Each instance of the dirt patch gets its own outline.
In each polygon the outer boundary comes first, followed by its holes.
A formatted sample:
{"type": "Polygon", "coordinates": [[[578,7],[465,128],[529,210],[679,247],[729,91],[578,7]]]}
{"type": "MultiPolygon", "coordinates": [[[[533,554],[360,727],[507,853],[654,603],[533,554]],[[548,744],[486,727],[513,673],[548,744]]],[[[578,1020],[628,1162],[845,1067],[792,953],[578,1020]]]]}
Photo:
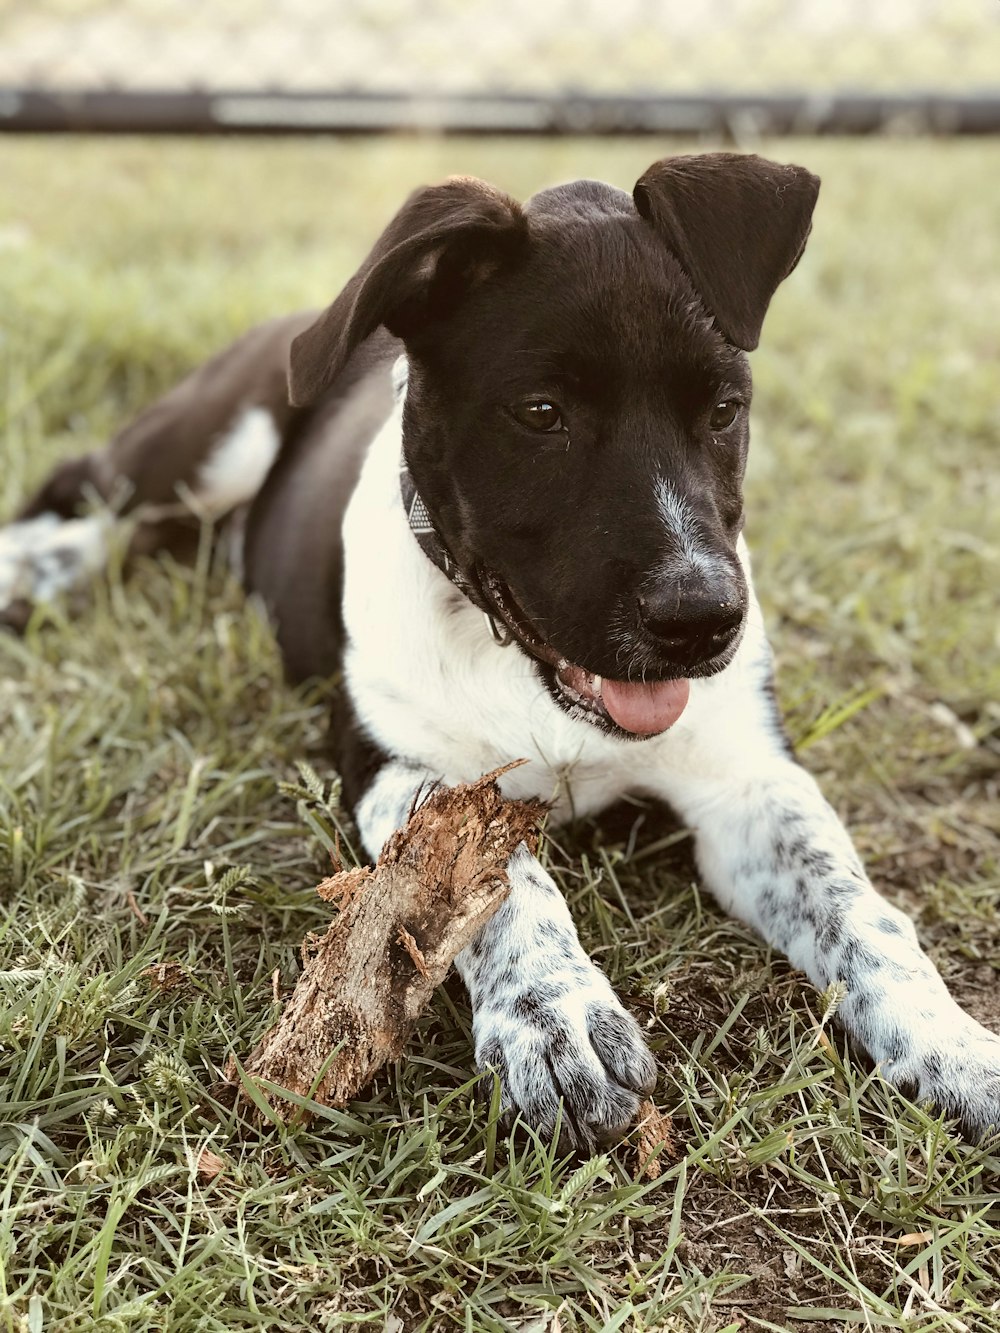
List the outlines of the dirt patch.
{"type": "MultiPolygon", "coordinates": [[[[762,1320],[788,1328],[793,1310],[795,1333],[830,1333],[830,1322],[801,1317],[808,1307],[851,1309],[845,1290],[816,1270],[804,1255],[816,1254],[818,1238],[825,1249],[830,1242],[828,1219],[821,1216],[812,1192],[768,1169],[748,1174],[728,1186],[704,1174],[692,1183],[684,1208],[684,1237],[678,1254],[684,1264],[712,1277],[724,1273],[734,1277],[712,1302],[713,1313],[719,1320],[762,1320]],[[767,1217],[773,1217],[775,1226],[768,1225],[767,1217]]],[[[865,1285],[878,1292],[890,1279],[888,1268],[868,1252],[846,1253],[846,1246],[841,1252],[847,1265],[865,1285]]],[[[865,1319],[859,1308],[858,1323],[865,1319]]]]}

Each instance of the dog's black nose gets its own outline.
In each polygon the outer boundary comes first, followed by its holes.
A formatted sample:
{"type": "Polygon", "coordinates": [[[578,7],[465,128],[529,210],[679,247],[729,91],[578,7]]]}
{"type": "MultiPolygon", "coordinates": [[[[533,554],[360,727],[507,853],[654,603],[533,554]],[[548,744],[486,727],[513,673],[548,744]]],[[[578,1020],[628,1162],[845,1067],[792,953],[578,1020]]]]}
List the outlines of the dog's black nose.
{"type": "Polygon", "coordinates": [[[741,594],[729,580],[709,583],[697,577],[667,581],[660,588],[639,597],[639,615],[644,631],[670,660],[694,664],[716,656],[730,646],[740,629],[744,615],[741,594]]]}

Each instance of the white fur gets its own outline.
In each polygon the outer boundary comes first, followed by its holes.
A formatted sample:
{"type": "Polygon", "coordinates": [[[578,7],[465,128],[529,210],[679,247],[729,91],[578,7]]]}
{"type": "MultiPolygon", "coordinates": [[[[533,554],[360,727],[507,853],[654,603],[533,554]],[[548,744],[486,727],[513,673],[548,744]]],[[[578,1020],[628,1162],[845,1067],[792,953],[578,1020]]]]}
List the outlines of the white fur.
{"type": "MultiPolygon", "coordinates": [[[[115,521],[111,511],[101,511],[89,516],[67,520],[48,512],[0,528],[0,611],[16,602],[45,603],[70,590],[82,586],[107,564],[109,540],[115,521]]],[[[249,502],[261,487],[280,449],[280,438],[273,416],[263,408],[247,408],[215,445],[199,471],[194,488],[178,498],[206,519],[219,519],[249,502]]],[[[235,568],[241,563],[241,525],[234,522],[229,525],[230,557],[235,568]]]]}
{"type": "Polygon", "coordinates": [[[218,518],[253,498],[262,485],[276,458],[280,447],[280,438],[273,415],[264,408],[252,407],[244,410],[227,432],[214,445],[210,454],[201,467],[194,490],[197,505],[209,518],[218,518]]]}
{"type": "Polygon", "coordinates": [[[46,513],[0,528],[0,611],[16,602],[43,603],[84,584],[107,563],[108,535],[113,522],[111,516],[102,512],[81,518],[64,520],[54,513],[46,513]]]}
{"type": "Polygon", "coordinates": [[[701,537],[696,519],[687,501],[676,492],[668,480],[661,478],[656,482],[656,502],[672,549],[671,569],[675,569],[678,562],[707,577],[715,575],[723,568],[721,560],[706,549],[701,537]]]}
{"type": "MultiPolygon", "coordinates": [[[[0,528],[0,611],[16,602],[45,603],[84,584],[107,564],[109,539],[115,521],[111,512],[101,511],[89,516],[66,520],[50,512],[0,528]]],[[[179,498],[204,517],[217,520],[247,503],[259,490],[276,457],[281,443],[273,416],[263,408],[251,408],[244,411],[216,444],[200,470],[193,491],[179,498]]],[[[230,553],[234,567],[240,565],[240,524],[233,523],[230,530],[230,553]]]]}

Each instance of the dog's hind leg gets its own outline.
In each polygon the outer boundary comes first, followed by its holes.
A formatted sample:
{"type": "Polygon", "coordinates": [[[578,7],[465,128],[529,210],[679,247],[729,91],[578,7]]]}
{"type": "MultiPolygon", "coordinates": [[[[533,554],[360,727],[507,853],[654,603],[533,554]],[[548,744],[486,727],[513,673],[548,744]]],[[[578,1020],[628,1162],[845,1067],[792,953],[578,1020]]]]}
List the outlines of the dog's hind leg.
{"type": "Polygon", "coordinates": [[[223,522],[239,514],[260,489],[286,437],[301,414],[289,407],[287,395],[287,350],[293,336],[313,318],[307,315],[274,321],[254,329],[199,368],[127,426],[102,450],[71,460],[58,467],[12,523],[0,529],[0,621],[17,625],[25,620],[33,605],[84,585],[106,563],[116,517],[133,516],[130,555],[166,550],[186,560],[196,548],[201,524],[207,519],[223,522]]]}
{"type": "MultiPolygon", "coordinates": [[[[472,999],[476,1058],[480,1069],[494,1071],[500,1082],[502,1107],[508,1115],[520,1114],[529,1125],[549,1135],[561,1124],[560,1146],[588,1153],[622,1135],[635,1118],[641,1098],[654,1088],[656,1067],[639,1027],[580,944],[569,910],[553,879],[523,844],[507,866],[512,893],[455,962],[472,999]]],[[[370,749],[364,757],[370,776],[353,812],[367,852],[375,858],[387,837],[405,822],[417,796],[437,784],[433,773],[395,758],[374,769],[379,759],[370,749]]],[[[346,798],[351,797],[349,764],[344,766],[346,798]]]]}

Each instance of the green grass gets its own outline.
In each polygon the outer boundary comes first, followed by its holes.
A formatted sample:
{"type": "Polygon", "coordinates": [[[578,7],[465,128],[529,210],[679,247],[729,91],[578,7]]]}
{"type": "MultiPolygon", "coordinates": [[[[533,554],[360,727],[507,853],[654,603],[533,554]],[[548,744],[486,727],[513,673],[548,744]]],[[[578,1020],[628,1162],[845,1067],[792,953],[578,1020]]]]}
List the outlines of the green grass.
{"type": "MultiPolygon", "coordinates": [[[[469,1021],[460,986],[448,982],[422,1023],[409,1060],[385,1071],[363,1101],[302,1126],[257,1131],[232,1111],[218,1084],[228,1053],[245,1054],[274,1015],[273,985],[293,985],[299,940],[328,914],[312,892],[340,816],[323,750],[323,700],[287,690],[268,629],[219,574],[150,565],[124,590],[113,574],[75,618],[58,607],[39,615],[24,640],[0,634],[0,1097],[0,1328],[14,1330],[635,1330],[837,1329],[1000,1330],[1000,1159],[969,1147],[845,1056],[821,995],[698,894],[685,841],[670,840],[654,812],[636,809],[559,834],[547,851],[590,949],[646,1024],[661,1067],[656,1104],[673,1115],[681,1153],[656,1180],[636,1179],[634,1142],[578,1170],[533,1141],[509,1141],[476,1106],[470,1080],[469,1021]],[[323,776],[323,795],[294,791],[302,761],[323,776]],[[145,970],[166,961],[182,984],[164,989],[145,970]]],[[[777,298],[758,355],[749,532],[780,663],[782,696],[803,755],[851,826],[879,885],[909,910],[957,994],[980,1019],[1000,1027],[1000,752],[999,531],[1000,144],[887,142],[772,144],[825,177],[808,256],[777,298]]],[[[257,317],[330,297],[409,185],[454,171],[479,172],[518,192],[578,173],[630,184],[657,151],[654,143],[6,141],[0,211],[0,516],[60,457],[92,445],[189,365],[257,317]]]]}

